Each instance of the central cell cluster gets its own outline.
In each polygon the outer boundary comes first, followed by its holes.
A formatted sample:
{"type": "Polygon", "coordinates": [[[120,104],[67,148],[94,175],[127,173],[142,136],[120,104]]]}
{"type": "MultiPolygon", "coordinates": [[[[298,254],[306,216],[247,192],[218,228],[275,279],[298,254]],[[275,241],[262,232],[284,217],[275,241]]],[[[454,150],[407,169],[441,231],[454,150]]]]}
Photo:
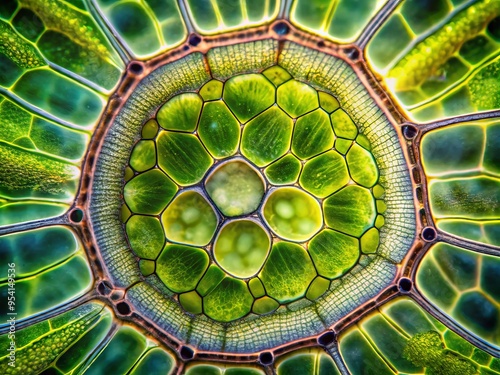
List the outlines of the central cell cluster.
{"type": "Polygon", "coordinates": [[[370,150],[370,144],[334,96],[295,79],[282,67],[275,65],[259,73],[236,75],[224,82],[214,79],[207,82],[196,92],[184,92],[171,98],[159,108],[155,117],[144,123],[141,139],[134,145],[125,174],[124,199],[122,219],[130,246],[139,261],[140,270],[145,277],[155,275],[188,313],[205,315],[217,321],[229,322],[251,314],[268,314],[284,305],[302,298],[317,300],[328,290],[332,281],[342,276],[355,266],[361,254],[376,253],[379,243],[379,229],[384,223],[384,189],[378,184],[379,170],[370,150]]]}

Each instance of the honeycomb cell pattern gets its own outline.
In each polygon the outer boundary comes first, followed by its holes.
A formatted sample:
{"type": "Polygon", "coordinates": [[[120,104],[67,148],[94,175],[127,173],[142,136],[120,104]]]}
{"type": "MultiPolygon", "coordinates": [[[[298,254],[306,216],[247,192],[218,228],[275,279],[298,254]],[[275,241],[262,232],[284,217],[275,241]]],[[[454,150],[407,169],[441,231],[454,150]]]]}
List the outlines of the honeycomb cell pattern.
{"type": "Polygon", "coordinates": [[[303,298],[314,301],[327,291],[332,280],[339,279],[358,263],[360,254],[371,254],[377,251],[380,239],[379,230],[384,223],[383,187],[379,183],[379,171],[368,140],[333,96],[296,79],[280,65],[274,65],[258,73],[236,75],[225,81],[212,79],[195,91],[175,95],[160,106],[155,116],[145,122],[140,138],[133,147],[126,173],[123,194],[122,221],[132,250],[145,277],[155,274],[169,291],[175,294],[184,310],[193,314],[204,314],[217,321],[230,322],[251,313],[261,315],[271,313],[280,307],[303,298]]]}

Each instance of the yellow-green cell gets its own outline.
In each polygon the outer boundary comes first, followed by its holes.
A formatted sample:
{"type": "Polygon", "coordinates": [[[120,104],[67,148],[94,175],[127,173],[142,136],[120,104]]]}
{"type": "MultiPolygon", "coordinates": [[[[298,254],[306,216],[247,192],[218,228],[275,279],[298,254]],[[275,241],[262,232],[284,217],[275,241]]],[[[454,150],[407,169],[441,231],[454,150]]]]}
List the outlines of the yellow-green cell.
{"type": "Polygon", "coordinates": [[[160,255],[156,263],[156,273],[162,282],[173,292],[180,293],[194,290],[196,286],[205,272],[209,264],[209,257],[205,250],[193,247],[181,245],[167,245],[160,255]]]}
{"type": "Polygon", "coordinates": [[[342,109],[338,109],[331,114],[330,117],[334,132],[337,137],[348,139],[355,139],[358,134],[358,129],[349,115],[342,109]]]}
{"type": "Polygon", "coordinates": [[[150,140],[141,140],[135,145],[130,158],[130,165],[135,171],[139,172],[143,172],[154,167],[156,163],[156,149],[154,141],[150,140]]]}
{"type": "Polygon", "coordinates": [[[263,208],[263,216],[270,229],[279,236],[285,239],[295,241],[304,241],[312,237],[321,228],[322,222],[322,217],[321,208],[317,200],[305,192],[295,187],[282,187],[274,190],[270,193],[265,202],[263,208]]]}
{"type": "Polygon", "coordinates": [[[340,352],[351,374],[363,374],[372,369],[376,369],[378,373],[386,374],[403,373],[408,374],[425,373],[474,375],[478,373],[493,374],[498,374],[499,369],[490,355],[477,348],[444,326],[427,313],[412,300],[405,298],[399,298],[385,305],[377,311],[363,318],[357,325],[352,327],[340,336],[340,352]]]}
{"type": "Polygon", "coordinates": [[[225,83],[223,97],[228,106],[242,124],[261,112],[273,105],[275,101],[275,89],[272,83],[260,74],[249,74],[245,75],[239,75],[231,78],[225,83]]]}
{"type": "Polygon", "coordinates": [[[200,140],[194,135],[167,131],[162,131],[157,138],[158,158],[158,163],[160,168],[167,173],[167,175],[180,185],[185,186],[199,182],[213,163],[213,160],[205,149],[200,140]]]}
{"type": "Polygon", "coordinates": [[[184,309],[188,312],[194,314],[202,314],[202,299],[200,295],[195,291],[190,291],[190,292],[179,294],[179,302],[184,309]]]}
{"type": "Polygon", "coordinates": [[[500,339],[497,334],[500,324],[500,291],[495,280],[495,276],[500,270],[500,260],[495,257],[470,251],[443,243],[438,243],[431,248],[424,258],[418,269],[417,276],[417,286],[421,291],[431,302],[474,334],[493,345],[499,347],[500,339]]]}
{"type": "Polygon", "coordinates": [[[261,315],[268,314],[274,311],[279,307],[279,303],[275,300],[267,296],[265,296],[255,300],[252,310],[255,314],[261,315]]]}
{"type": "Polygon", "coordinates": [[[238,159],[228,162],[219,167],[209,175],[205,183],[206,189],[210,197],[223,214],[227,216],[237,216],[250,213],[256,210],[260,204],[265,189],[263,180],[259,172],[243,160],[238,159]]]}
{"type": "Polygon", "coordinates": [[[334,150],[329,151],[317,156],[305,163],[299,181],[301,186],[310,193],[319,198],[323,198],[330,195],[346,185],[349,181],[349,174],[344,157],[334,150]]]}
{"type": "Polygon", "coordinates": [[[212,207],[203,196],[198,191],[182,191],[172,202],[163,213],[161,219],[167,239],[171,241],[197,246],[202,246],[206,245],[211,241],[218,223],[217,217],[212,207]]]}
{"type": "Polygon", "coordinates": [[[276,86],[278,86],[287,81],[293,78],[292,77],[285,69],[284,69],[278,65],[275,65],[263,71],[262,74],[276,86]]]}
{"type": "Polygon", "coordinates": [[[213,79],[204,84],[201,88],[199,92],[204,101],[218,100],[221,99],[222,95],[223,88],[223,84],[220,80],[213,79]]]}
{"type": "Polygon", "coordinates": [[[214,158],[224,158],[235,154],[239,145],[240,135],[240,126],[237,120],[229,110],[223,101],[212,101],[204,104],[198,128],[198,133],[203,143],[214,158]]]}
{"type": "Polygon", "coordinates": [[[131,247],[134,253],[141,258],[152,259],[156,259],[165,244],[165,235],[161,224],[158,218],[150,216],[138,215],[134,215],[126,222],[126,233],[131,247]]]}
{"type": "Polygon", "coordinates": [[[126,203],[134,213],[156,215],[162,212],[178,190],[177,186],[161,171],[157,169],[154,169],[138,175],[131,179],[124,187],[124,198],[126,203]]]}
{"type": "Polygon", "coordinates": [[[262,167],[276,160],[285,154],[290,147],[291,137],[292,139],[293,122],[291,118],[284,113],[279,107],[273,106],[250,121],[244,126],[241,145],[241,151],[243,155],[258,166],[262,167]]]}
{"type": "Polygon", "coordinates": [[[222,322],[227,322],[235,320],[244,316],[250,312],[254,298],[253,297],[248,289],[247,285],[244,281],[229,277],[225,277],[207,296],[203,297],[203,308],[206,315],[215,320],[222,322]]]}
{"type": "Polygon", "coordinates": [[[197,292],[203,297],[213,290],[225,277],[225,272],[221,270],[220,266],[215,265],[211,265],[208,269],[199,283],[196,289],[197,292]]]}
{"type": "Polygon", "coordinates": [[[377,183],[379,175],[379,171],[372,154],[367,150],[356,143],[354,143],[347,153],[346,159],[350,174],[353,180],[360,185],[365,187],[370,188],[377,183]]]}
{"type": "Polygon", "coordinates": [[[340,372],[329,355],[320,349],[315,348],[313,349],[299,350],[286,355],[281,358],[277,361],[276,367],[278,375],[340,375],[340,372]]]}
{"type": "Polygon", "coordinates": [[[360,253],[360,245],[358,239],[330,229],[325,229],[315,236],[309,243],[308,249],[319,275],[332,279],[340,277],[349,271],[357,263],[360,253]]]}
{"type": "Polygon", "coordinates": [[[157,120],[161,127],[167,130],[176,130],[180,131],[191,132],[195,130],[197,126],[203,102],[199,95],[195,93],[184,93],[175,96],[166,102],[159,110],[157,114],[157,120]]]}
{"type": "Polygon", "coordinates": [[[273,163],[264,170],[265,174],[268,180],[272,184],[277,185],[281,185],[292,184],[296,182],[298,178],[302,168],[302,164],[293,154],[289,153],[273,163]]]}
{"type": "Polygon", "coordinates": [[[370,190],[354,185],[349,185],[326,199],[323,203],[324,212],[326,225],[333,229],[355,237],[359,237],[367,230],[371,228],[374,224],[376,216],[376,212],[375,201],[370,190]]]}
{"type": "Polygon", "coordinates": [[[237,366],[229,364],[219,363],[215,364],[211,362],[210,364],[200,364],[199,362],[195,362],[187,367],[185,375],[264,375],[264,371],[259,368],[247,366],[237,366]]]}
{"type": "Polygon", "coordinates": [[[308,159],[333,147],[335,137],[333,132],[328,114],[321,109],[318,109],[297,119],[294,129],[292,143],[292,152],[301,159],[308,159]]]}
{"type": "Polygon", "coordinates": [[[361,32],[371,19],[382,6],[384,2],[365,0],[358,1],[355,5],[348,0],[331,1],[319,0],[298,0],[293,2],[291,13],[291,20],[295,25],[312,33],[317,34],[342,43],[353,41],[359,36],[361,32]]]}
{"type": "Polygon", "coordinates": [[[291,80],[279,86],[277,92],[277,104],[291,117],[296,118],[309,112],[310,112],[319,107],[318,95],[315,89],[305,83],[295,80],[291,80]]]}
{"type": "Polygon", "coordinates": [[[131,1],[115,2],[108,2],[104,0],[97,1],[111,26],[125,43],[127,48],[138,58],[144,58],[158,54],[181,43],[185,38],[187,34],[186,28],[184,22],[181,17],[181,13],[177,3],[173,0],[164,0],[161,4],[150,0],[140,3],[131,1]],[[136,30],[141,30],[140,34],[136,30]]]}
{"type": "Polygon", "coordinates": [[[317,275],[311,260],[307,252],[299,245],[282,241],[274,244],[270,254],[259,277],[263,283],[269,296],[282,303],[291,302],[304,296],[311,282],[317,275]]]}
{"type": "Polygon", "coordinates": [[[260,224],[251,220],[247,220],[243,219],[230,222],[221,228],[214,245],[214,257],[218,264],[227,272],[237,277],[246,278],[253,276],[259,271],[267,256],[271,243],[270,236],[260,224]]]}

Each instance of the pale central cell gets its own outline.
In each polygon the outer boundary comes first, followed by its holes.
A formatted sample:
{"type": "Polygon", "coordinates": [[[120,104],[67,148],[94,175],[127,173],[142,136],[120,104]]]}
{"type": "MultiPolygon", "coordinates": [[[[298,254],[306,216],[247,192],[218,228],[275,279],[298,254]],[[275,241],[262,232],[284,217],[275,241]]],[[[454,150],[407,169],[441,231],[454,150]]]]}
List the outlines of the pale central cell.
{"type": "Polygon", "coordinates": [[[270,237],[263,227],[253,220],[242,219],[230,222],[222,228],[215,242],[214,249],[214,255],[217,262],[224,270],[233,275],[242,278],[247,278],[255,275],[261,268],[268,254],[271,242],[270,237]]]}
{"type": "Polygon", "coordinates": [[[242,160],[234,160],[223,164],[212,172],[205,184],[207,192],[215,204],[225,216],[233,217],[248,214],[256,210],[259,206],[265,191],[264,183],[262,178],[257,171],[246,162],[242,160]]]}
{"type": "Polygon", "coordinates": [[[322,217],[321,208],[317,200],[307,193],[295,187],[288,187],[286,188],[279,188],[271,192],[263,207],[263,215],[266,222],[275,234],[285,239],[295,241],[304,241],[310,239],[313,235],[319,231],[322,225],[322,217]]]}

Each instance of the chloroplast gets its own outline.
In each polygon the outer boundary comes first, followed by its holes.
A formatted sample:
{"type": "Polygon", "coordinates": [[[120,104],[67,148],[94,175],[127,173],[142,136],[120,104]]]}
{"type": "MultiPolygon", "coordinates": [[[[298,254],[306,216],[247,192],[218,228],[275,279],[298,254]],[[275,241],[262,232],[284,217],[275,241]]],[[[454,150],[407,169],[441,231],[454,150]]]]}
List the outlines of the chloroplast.
{"type": "Polygon", "coordinates": [[[299,189],[291,187],[287,187],[274,190],[270,193],[265,202],[263,208],[263,215],[270,228],[279,236],[285,239],[296,241],[303,241],[309,239],[313,235],[321,228],[322,222],[321,208],[319,204],[313,197],[299,189]]]}
{"type": "Polygon", "coordinates": [[[214,246],[214,257],[218,264],[227,272],[235,276],[245,278],[250,277],[257,273],[264,262],[270,247],[270,238],[263,227],[259,224],[250,220],[236,220],[225,225],[220,231],[214,246]]]}

